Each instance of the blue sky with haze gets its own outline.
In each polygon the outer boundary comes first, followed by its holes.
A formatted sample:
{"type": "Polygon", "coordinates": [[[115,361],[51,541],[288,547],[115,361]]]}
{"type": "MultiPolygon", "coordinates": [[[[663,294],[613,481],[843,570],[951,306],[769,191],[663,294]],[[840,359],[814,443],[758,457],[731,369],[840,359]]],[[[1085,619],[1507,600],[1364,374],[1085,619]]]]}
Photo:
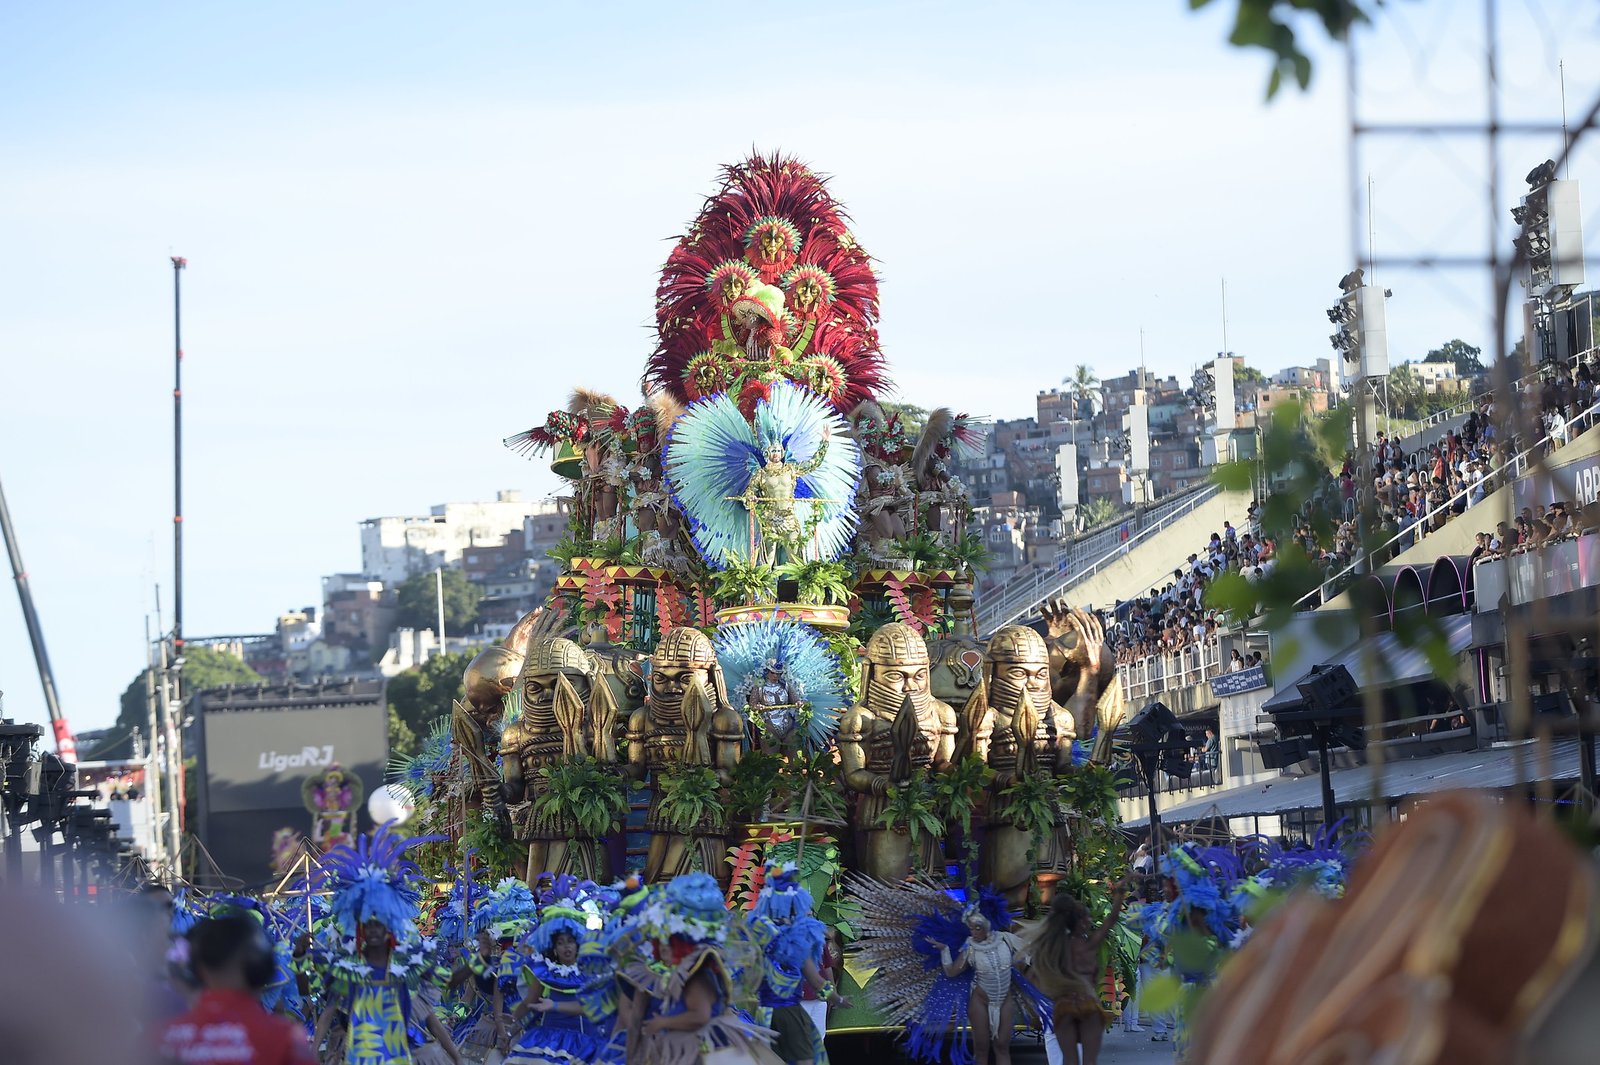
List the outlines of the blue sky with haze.
{"type": "MultiPolygon", "coordinates": [[[[499,439],[543,417],[575,383],[635,395],[658,265],[725,163],[753,147],[791,151],[829,174],[882,271],[884,341],[903,399],[1007,418],[1032,412],[1033,396],[1085,362],[1109,377],[1138,364],[1141,327],[1149,366],[1182,375],[1223,347],[1219,279],[1228,277],[1228,348],[1265,370],[1324,357],[1334,283],[1351,263],[1343,62],[1318,40],[1315,89],[1263,104],[1266,56],[1226,46],[1231,0],[1194,15],[1183,0],[1120,3],[684,4],[8,5],[0,11],[0,350],[0,465],[70,719],[80,729],[110,724],[122,689],[140,667],[153,584],[170,585],[170,254],[185,255],[187,630],[192,635],[269,631],[278,612],[319,600],[318,576],[359,567],[357,521],[514,487],[539,496],[557,488],[546,468],[503,451],[499,439]]],[[[1365,38],[1364,108],[1393,117],[1467,117],[1481,101],[1475,4],[1390,3],[1365,38]]],[[[1435,141],[1372,148],[1379,248],[1483,249],[1482,146],[1435,141]]],[[[1503,4],[1507,113],[1544,120],[1560,113],[1555,63],[1565,57],[1574,116],[1600,91],[1593,6],[1576,0],[1503,4]]],[[[1488,346],[1487,280],[1438,272],[1389,277],[1392,354],[1415,358],[1452,336],[1488,346]]],[[[0,603],[0,685],[11,717],[45,718],[19,610],[0,603]]],[[[1559,148],[1548,136],[1507,145],[1502,227],[1527,169],[1559,148]]],[[[1593,144],[1581,146],[1571,173],[1600,206],[1593,144]]]]}

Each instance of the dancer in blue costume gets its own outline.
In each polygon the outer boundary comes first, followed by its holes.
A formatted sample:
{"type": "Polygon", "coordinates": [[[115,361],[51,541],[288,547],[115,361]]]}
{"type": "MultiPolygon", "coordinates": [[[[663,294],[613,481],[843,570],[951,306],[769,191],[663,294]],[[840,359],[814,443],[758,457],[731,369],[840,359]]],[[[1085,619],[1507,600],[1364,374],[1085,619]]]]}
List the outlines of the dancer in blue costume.
{"type": "Polygon", "coordinates": [[[751,915],[758,940],[764,944],[765,970],[760,992],[760,1005],[771,1010],[770,1026],[775,1032],[774,1052],[791,1065],[810,1065],[827,1060],[824,1042],[801,1002],[802,985],[808,985],[825,1001],[832,1000],[839,1008],[850,1009],[850,1003],[838,995],[836,988],[819,974],[825,940],[825,926],[812,915],[813,899],[800,883],[797,865],[792,863],[767,867],[765,881],[751,915]]]}
{"type": "Polygon", "coordinates": [[[760,976],[760,948],[746,934],[745,924],[731,920],[715,878],[696,871],[675,877],[658,893],[650,893],[611,945],[620,981],[632,989],[626,1057],[628,1065],[694,1065],[706,1049],[732,1048],[749,1052],[756,1046],[769,1043],[773,1033],[739,1017],[736,1008],[738,977],[760,976]]]}
{"type": "Polygon", "coordinates": [[[318,1020],[313,1046],[321,1047],[337,1016],[343,1013],[346,1026],[342,1053],[325,1057],[352,1065],[385,1065],[414,1062],[408,1029],[415,1019],[429,1030],[455,1065],[462,1060],[449,1034],[427,1006],[413,1001],[413,993],[434,968],[429,959],[432,947],[418,936],[415,923],[420,895],[416,885],[421,870],[403,855],[408,848],[440,837],[420,837],[402,841],[383,826],[353,847],[346,845],[329,852],[322,873],[325,885],[333,887],[332,913],[350,948],[330,966],[328,999],[318,1020]],[[413,1016],[419,1004],[425,1012],[419,1017],[413,1016]]]}
{"type": "Polygon", "coordinates": [[[515,878],[504,878],[472,912],[471,923],[477,937],[477,949],[468,959],[467,963],[477,1000],[467,1018],[456,1027],[454,1037],[471,1059],[480,1062],[492,1048],[504,1053],[509,1043],[509,1012],[521,999],[518,979],[520,953],[513,948],[516,938],[533,923],[537,914],[537,901],[526,883],[515,878]]]}
{"type": "Polygon", "coordinates": [[[621,1061],[620,1054],[607,1057],[614,1014],[595,1005],[605,1000],[584,994],[592,979],[580,963],[580,944],[591,936],[588,913],[567,902],[555,902],[543,908],[539,924],[526,938],[526,961],[523,973],[527,988],[526,996],[513,1012],[513,1027],[528,1024],[508,1053],[507,1065],[584,1065],[605,1060],[621,1061]]]}

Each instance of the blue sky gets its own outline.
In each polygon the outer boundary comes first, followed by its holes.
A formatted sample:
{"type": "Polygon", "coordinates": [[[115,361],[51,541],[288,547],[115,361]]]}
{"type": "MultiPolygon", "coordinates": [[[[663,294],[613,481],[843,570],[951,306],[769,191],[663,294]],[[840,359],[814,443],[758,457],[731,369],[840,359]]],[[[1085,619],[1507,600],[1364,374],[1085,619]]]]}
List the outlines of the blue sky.
{"type": "MultiPolygon", "coordinates": [[[[187,625],[190,635],[268,631],[278,611],[317,601],[319,575],[358,566],[357,521],[514,488],[543,495],[555,479],[499,446],[582,384],[632,396],[645,355],[656,268],[725,163],[753,147],[791,151],[832,175],[883,275],[884,339],[904,399],[1014,417],[1081,361],[1110,376],[1137,364],[1141,327],[1149,366],[1181,375],[1222,348],[1220,278],[1228,277],[1228,347],[1265,370],[1324,356],[1334,282],[1350,266],[1343,63],[1321,46],[1314,91],[1263,104],[1266,57],[1226,46],[1230,0],[1193,15],[1182,0],[1112,4],[539,4],[7,5],[0,13],[0,346],[0,465],[69,716],[79,729],[109,724],[119,692],[140,667],[153,585],[170,586],[170,254],[185,255],[187,625]]],[[[1368,103],[1405,116],[1463,114],[1481,98],[1471,64],[1482,37],[1469,5],[1427,0],[1388,7],[1367,43],[1368,103]]],[[[1380,250],[1482,241],[1481,147],[1433,142],[1373,149],[1380,250]]],[[[1600,90],[1593,8],[1576,0],[1505,5],[1506,110],[1540,118],[1560,113],[1555,62],[1564,57],[1575,114],[1600,90]]],[[[1437,273],[1391,278],[1390,337],[1396,357],[1416,356],[1453,335],[1487,344],[1486,281],[1437,273]]],[[[11,717],[44,720],[19,610],[0,603],[0,685],[11,717]]],[[[1507,208],[1524,171],[1557,147],[1550,137],[1507,147],[1507,208]]],[[[1573,170],[1600,205],[1595,153],[1583,148],[1573,170]]]]}

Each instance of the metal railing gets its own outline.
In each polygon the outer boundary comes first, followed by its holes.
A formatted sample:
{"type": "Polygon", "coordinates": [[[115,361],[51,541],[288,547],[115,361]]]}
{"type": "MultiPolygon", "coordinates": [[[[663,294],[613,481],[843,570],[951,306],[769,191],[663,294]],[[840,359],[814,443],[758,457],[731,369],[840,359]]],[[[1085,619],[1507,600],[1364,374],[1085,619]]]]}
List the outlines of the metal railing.
{"type": "Polygon", "coordinates": [[[1174,519],[1189,513],[1215,496],[1220,489],[1210,484],[1209,490],[1195,493],[1160,521],[1137,531],[1089,564],[1075,571],[1039,571],[1020,581],[1014,579],[981,600],[977,619],[980,633],[988,633],[1006,625],[1028,620],[1046,601],[1058,598],[1068,589],[1093,575],[1110,562],[1129,553],[1138,545],[1170,527],[1174,519]]]}
{"type": "Polygon", "coordinates": [[[1198,685],[1225,671],[1219,645],[1215,641],[1176,649],[1170,652],[1146,656],[1117,666],[1126,698],[1132,702],[1141,702],[1171,689],[1198,685]]]}
{"type": "Polygon", "coordinates": [[[1128,527],[1129,535],[1141,528],[1164,522],[1170,515],[1191,505],[1190,497],[1199,493],[1214,493],[1215,485],[1207,481],[1168,496],[1150,506],[1121,515],[1063,545],[1055,554],[1051,561],[1038,567],[1042,572],[1053,573],[1071,570],[1096,558],[1118,545],[1123,527],[1128,527]]]}
{"type": "MultiPolygon", "coordinates": [[[[1482,488],[1485,497],[1522,479],[1527,473],[1530,455],[1554,441],[1554,434],[1547,434],[1533,444],[1514,455],[1510,460],[1481,481],[1449,496],[1444,502],[1421,515],[1410,526],[1369,550],[1296,601],[1295,607],[1314,609],[1342,590],[1366,559],[1381,557],[1384,562],[1421,542],[1429,533],[1432,520],[1440,514],[1453,509],[1457,501],[1466,500],[1466,508],[1471,509],[1471,496],[1482,488]],[[1391,554],[1384,554],[1385,550],[1404,543],[1391,554]],[[1490,486],[1489,481],[1499,482],[1490,486]]],[[[1567,422],[1563,432],[1568,442],[1593,427],[1600,409],[1599,400],[1567,422]]],[[[1440,525],[1449,524],[1449,518],[1440,525]]]]}

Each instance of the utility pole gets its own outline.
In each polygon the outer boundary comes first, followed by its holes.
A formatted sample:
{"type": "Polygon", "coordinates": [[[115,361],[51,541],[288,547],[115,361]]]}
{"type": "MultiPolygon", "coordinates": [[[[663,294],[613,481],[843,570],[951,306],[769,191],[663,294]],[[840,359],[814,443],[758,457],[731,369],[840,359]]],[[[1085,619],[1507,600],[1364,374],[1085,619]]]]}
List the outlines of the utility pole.
{"type": "Polygon", "coordinates": [[[169,873],[174,883],[182,879],[181,833],[184,798],[182,733],[179,721],[182,703],[181,668],[184,652],[183,625],[182,389],[181,276],[188,263],[184,257],[172,256],[174,328],[174,385],[173,390],[174,442],[174,620],[169,651],[167,641],[161,641],[159,657],[160,671],[157,685],[160,703],[162,732],[166,748],[166,778],[164,790],[170,805],[166,828],[169,873]]]}
{"type": "Polygon", "coordinates": [[[165,734],[159,729],[159,702],[156,692],[157,684],[155,642],[151,639],[150,622],[147,615],[145,626],[147,668],[145,672],[146,716],[149,747],[145,788],[154,820],[153,829],[154,859],[156,864],[163,864],[166,837],[161,818],[164,789],[162,783],[166,752],[165,734]]]}
{"type": "Polygon", "coordinates": [[[174,386],[173,390],[174,434],[174,618],[173,637],[174,655],[183,654],[183,562],[182,445],[182,375],[183,353],[181,337],[181,275],[187,264],[185,258],[173,256],[171,260],[173,271],[174,340],[174,386]]]}
{"type": "Polygon", "coordinates": [[[437,613],[439,645],[439,652],[442,656],[445,652],[445,613],[443,583],[443,568],[441,564],[436,570],[437,613]]]}
{"type": "Polygon", "coordinates": [[[47,709],[55,735],[57,751],[63,761],[74,763],[78,761],[74,737],[60,707],[53,671],[48,656],[41,627],[3,491],[0,487],[0,532],[3,536],[42,688],[47,709]]]}
{"type": "Polygon", "coordinates": [[[165,749],[164,774],[164,791],[170,805],[164,830],[170,880],[174,885],[183,877],[181,845],[182,818],[184,801],[183,774],[183,755],[178,722],[179,711],[171,689],[176,685],[178,673],[169,660],[167,641],[157,641],[159,655],[156,688],[159,703],[162,733],[165,749]]]}

